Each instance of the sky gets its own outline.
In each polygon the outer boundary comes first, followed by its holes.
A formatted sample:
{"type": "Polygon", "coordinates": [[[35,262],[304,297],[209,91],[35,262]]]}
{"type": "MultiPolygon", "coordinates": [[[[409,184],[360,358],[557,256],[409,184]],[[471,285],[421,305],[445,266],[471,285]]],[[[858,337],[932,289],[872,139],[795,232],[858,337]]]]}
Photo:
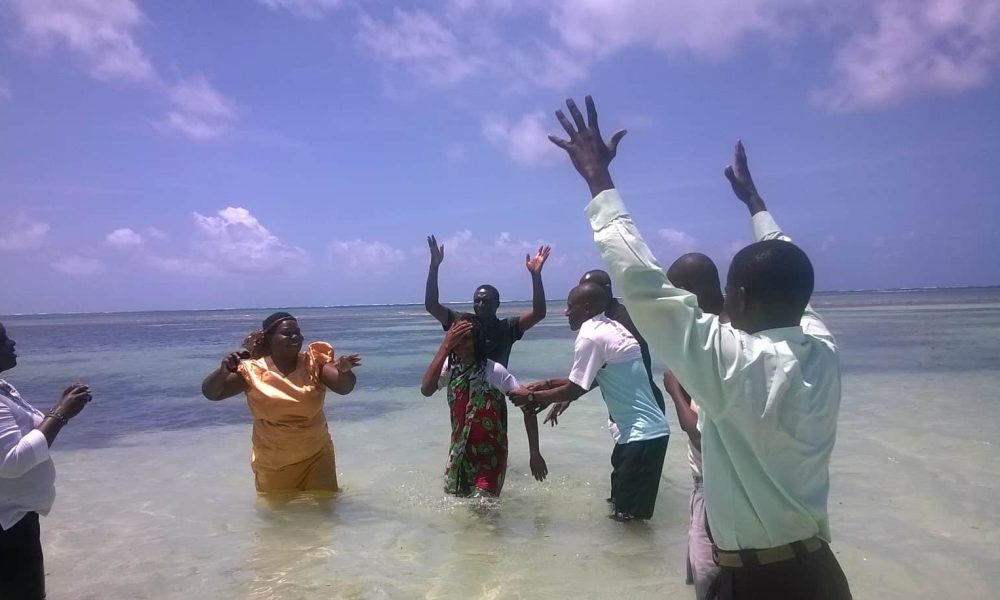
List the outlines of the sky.
{"type": "Polygon", "coordinates": [[[523,257],[545,243],[554,249],[543,273],[549,298],[561,299],[583,271],[602,266],[583,212],[590,193],[565,156],[545,138],[561,131],[552,113],[569,97],[594,96],[605,133],[628,128],[612,168],[616,184],[653,251],[665,266],[685,251],[705,251],[725,270],[734,252],[751,241],[748,218],[722,175],[737,139],[743,139],[757,185],[779,223],[812,256],[820,290],[1000,284],[1000,188],[995,179],[1000,160],[1000,1],[987,0],[434,0],[407,3],[325,0],[0,0],[0,314],[422,302],[428,255],[425,237],[432,233],[446,245],[440,292],[445,301],[468,300],[478,283],[493,282],[506,300],[528,299],[531,288],[523,257]]]}

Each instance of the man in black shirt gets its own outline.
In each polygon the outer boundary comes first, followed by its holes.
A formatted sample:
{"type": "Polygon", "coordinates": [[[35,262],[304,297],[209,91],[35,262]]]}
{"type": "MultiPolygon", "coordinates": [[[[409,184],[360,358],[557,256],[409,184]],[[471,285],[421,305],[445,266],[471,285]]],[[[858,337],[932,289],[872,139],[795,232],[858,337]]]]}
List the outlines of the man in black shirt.
{"type": "MultiPolygon", "coordinates": [[[[473,296],[474,319],[480,323],[487,358],[507,367],[512,345],[522,337],[525,332],[543,319],[546,314],[545,296],[541,276],[542,268],[550,253],[550,246],[541,246],[534,258],[526,254],[525,261],[526,267],[531,275],[533,286],[532,309],[520,316],[500,319],[496,315],[500,302],[499,292],[493,285],[485,284],[478,287],[473,296]]],[[[438,271],[444,257],[444,245],[438,245],[433,235],[426,238],[430,251],[430,263],[425,293],[425,309],[440,322],[445,330],[464,315],[439,304],[438,271]]]]}

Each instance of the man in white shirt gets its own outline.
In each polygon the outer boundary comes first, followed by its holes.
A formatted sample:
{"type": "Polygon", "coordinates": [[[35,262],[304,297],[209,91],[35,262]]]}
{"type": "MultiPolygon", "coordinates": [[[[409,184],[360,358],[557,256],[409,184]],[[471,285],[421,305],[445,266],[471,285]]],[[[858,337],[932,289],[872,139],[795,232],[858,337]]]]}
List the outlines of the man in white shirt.
{"type": "Polygon", "coordinates": [[[529,386],[534,391],[510,395],[515,405],[533,404],[538,407],[561,402],[573,402],[597,384],[619,432],[612,455],[612,517],[618,520],[649,519],[653,514],[663,462],[669,438],[669,427],[664,414],[655,401],[639,345],[636,340],[622,324],[605,316],[608,299],[606,291],[598,284],[587,282],[577,286],[569,294],[566,313],[571,329],[579,332],[575,343],[573,364],[568,378],[529,386]]]}
{"type": "Polygon", "coordinates": [[[750,209],[756,241],[733,256],[726,283],[726,306],[731,325],[698,309],[696,296],[673,285],[650,252],[617,193],[608,167],[625,132],[617,131],[606,145],[601,136],[593,100],[587,97],[588,122],[571,99],[567,103],[573,123],[560,111],[555,114],[571,139],[549,138],[566,152],[590,188],[592,200],[586,209],[596,242],[638,328],[681,383],[700,402],[707,514],[721,570],[713,596],[724,600],[748,598],[850,599],[849,585],[828,545],[831,538],[827,512],[830,458],[834,444],[840,399],[840,376],[836,342],[818,315],[807,305],[813,288],[813,270],[807,256],[781,233],[753,185],[741,144],[737,146],[736,163],[726,173],[737,195],[750,209]]]}

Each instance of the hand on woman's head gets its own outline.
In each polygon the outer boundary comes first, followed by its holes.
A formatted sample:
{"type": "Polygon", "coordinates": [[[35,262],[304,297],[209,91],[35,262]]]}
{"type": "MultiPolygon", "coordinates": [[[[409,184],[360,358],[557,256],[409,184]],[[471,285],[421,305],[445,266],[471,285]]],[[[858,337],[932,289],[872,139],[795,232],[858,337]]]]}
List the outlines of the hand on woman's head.
{"type": "Polygon", "coordinates": [[[473,327],[472,321],[462,320],[453,323],[446,334],[444,341],[445,346],[452,351],[462,344],[466,339],[472,335],[473,327]]]}

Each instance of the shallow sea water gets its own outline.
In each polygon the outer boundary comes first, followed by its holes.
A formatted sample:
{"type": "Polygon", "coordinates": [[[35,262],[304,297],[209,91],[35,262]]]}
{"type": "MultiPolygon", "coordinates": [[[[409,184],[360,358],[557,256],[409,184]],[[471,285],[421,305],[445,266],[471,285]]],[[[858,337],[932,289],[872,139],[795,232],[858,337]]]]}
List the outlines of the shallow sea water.
{"type": "MultiPolygon", "coordinates": [[[[541,446],[551,474],[545,483],[536,483],[528,473],[526,440],[520,416],[512,412],[510,469],[500,502],[453,500],[440,491],[449,431],[444,394],[425,400],[418,391],[420,377],[440,339],[440,329],[418,306],[294,310],[308,339],[331,341],[338,349],[363,353],[358,389],[348,397],[328,396],[328,412],[343,492],[330,500],[299,499],[278,507],[263,504],[255,495],[249,464],[250,417],[241,397],[215,404],[199,398],[200,380],[268,311],[222,311],[1,317],[18,344],[21,365],[4,375],[35,405],[46,410],[66,384],[81,379],[94,388],[95,402],[61,434],[55,447],[58,498],[50,516],[41,521],[50,599],[539,598],[639,598],[694,597],[683,581],[690,476],[685,457],[686,439],[670,409],[672,432],[655,517],[647,523],[620,524],[607,519],[611,443],[599,394],[590,394],[567,412],[556,429],[542,428],[541,446]]],[[[1000,447],[1000,289],[818,295],[815,303],[841,342],[844,390],[830,501],[835,550],[858,598],[993,598],[1000,584],[1000,447]]],[[[523,381],[565,374],[572,354],[572,335],[554,302],[547,319],[514,348],[510,368],[523,381]]],[[[526,307],[511,303],[500,311],[511,315],[526,307]]]]}

